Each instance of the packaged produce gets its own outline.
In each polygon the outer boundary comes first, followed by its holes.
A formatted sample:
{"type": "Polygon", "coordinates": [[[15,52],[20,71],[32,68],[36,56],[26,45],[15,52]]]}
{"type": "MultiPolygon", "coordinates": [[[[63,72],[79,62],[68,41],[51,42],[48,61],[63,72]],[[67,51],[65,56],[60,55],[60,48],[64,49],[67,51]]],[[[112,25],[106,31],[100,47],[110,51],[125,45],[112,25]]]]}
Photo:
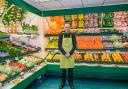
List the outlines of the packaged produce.
{"type": "Polygon", "coordinates": [[[82,54],[78,53],[75,53],[74,55],[74,59],[77,61],[81,61],[82,59],[82,54]]]}
{"type": "Polygon", "coordinates": [[[108,53],[103,53],[101,56],[101,61],[106,62],[110,62],[111,61],[110,54],[108,53]]]}
{"type": "Polygon", "coordinates": [[[120,62],[124,62],[120,54],[116,52],[114,52],[113,54],[112,52],[112,57],[114,61],[115,62],[119,63],[120,62]]]}
{"type": "Polygon", "coordinates": [[[85,53],[84,56],[84,60],[89,61],[94,61],[92,53],[85,53]]]}

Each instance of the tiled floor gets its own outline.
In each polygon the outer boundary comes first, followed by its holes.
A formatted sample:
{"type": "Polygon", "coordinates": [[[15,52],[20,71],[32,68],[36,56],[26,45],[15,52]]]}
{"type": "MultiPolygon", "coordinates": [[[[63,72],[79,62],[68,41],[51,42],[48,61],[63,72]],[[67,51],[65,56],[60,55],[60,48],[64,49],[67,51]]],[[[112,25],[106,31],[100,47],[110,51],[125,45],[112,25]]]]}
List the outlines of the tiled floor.
{"type": "MultiPolygon", "coordinates": [[[[74,81],[75,89],[128,89],[128,81],[118,81],[108,80],[94,79],[74,79],[74,81]]],[[[49,77],[45,82],[41,83],[38,82],[42,82],[38,80],[38,81],[32,83],[27,89],[59,89],[60,79],[59,77],[49,77]]],[[[68,82],[67,82],[65,87],[63,88],[66,89],[70,89],[68,85],[68,82]]]]}

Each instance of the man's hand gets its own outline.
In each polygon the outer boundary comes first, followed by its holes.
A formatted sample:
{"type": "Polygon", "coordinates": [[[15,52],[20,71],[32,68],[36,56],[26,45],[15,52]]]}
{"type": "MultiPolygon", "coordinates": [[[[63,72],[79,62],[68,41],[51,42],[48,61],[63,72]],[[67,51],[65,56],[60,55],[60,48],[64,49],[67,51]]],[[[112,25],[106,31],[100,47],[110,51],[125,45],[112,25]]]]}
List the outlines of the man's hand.
{"type": "Polygon", "coordinates": [[[68,60],[70,58],[70,54],[68,53],[65,54],[65,55],[68,60]]]}

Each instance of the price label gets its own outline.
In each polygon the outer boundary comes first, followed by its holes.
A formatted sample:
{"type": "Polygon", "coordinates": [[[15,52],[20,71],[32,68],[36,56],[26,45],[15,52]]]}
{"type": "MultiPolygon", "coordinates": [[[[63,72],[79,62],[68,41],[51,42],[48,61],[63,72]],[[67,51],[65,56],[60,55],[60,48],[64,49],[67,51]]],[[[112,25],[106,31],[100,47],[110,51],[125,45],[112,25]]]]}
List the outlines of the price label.
{"type": "Polygon", "coordinates": [[[105,51],[109,53],[110,53],[110,50],[105,51]]]}
{"type": "Polygon", "coordinates": [[[57,50],[55,50],[55,53],[60,52],[57,50]]]}
{"type": "Polygon", "coordinates": [[[116,36],[114,33],[112,36],[116,36]]]}
{"type": "Polygon", "coordinates": [[[8,58],[6,61],[7,64],[11,62],[10,61],[8,58]]]}
{"type": "Polygon", "coordinates": [[[19,58],[17,57],[15,57],[15,60],[19,60],[19,58]]]}
{"type": "Polygon", "coordinates": [[[116,50],[116,52],[120,52],[120,50],[116,50]]]}

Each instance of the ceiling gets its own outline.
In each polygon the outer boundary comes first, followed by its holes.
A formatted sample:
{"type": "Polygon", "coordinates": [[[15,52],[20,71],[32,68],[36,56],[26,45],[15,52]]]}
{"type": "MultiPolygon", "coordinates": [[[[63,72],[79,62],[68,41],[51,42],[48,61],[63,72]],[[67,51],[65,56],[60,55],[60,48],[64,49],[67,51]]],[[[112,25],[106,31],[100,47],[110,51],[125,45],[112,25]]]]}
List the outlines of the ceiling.
{"type": "Polygon", "coordinates": [[[22,0],[25,2],[33,6],[42,11],[49,10],[54,10],[65,9],[78,8],[87,7],[102,6],[111,5],[124,4],[128,4],[128,0],[22,0]]]}

